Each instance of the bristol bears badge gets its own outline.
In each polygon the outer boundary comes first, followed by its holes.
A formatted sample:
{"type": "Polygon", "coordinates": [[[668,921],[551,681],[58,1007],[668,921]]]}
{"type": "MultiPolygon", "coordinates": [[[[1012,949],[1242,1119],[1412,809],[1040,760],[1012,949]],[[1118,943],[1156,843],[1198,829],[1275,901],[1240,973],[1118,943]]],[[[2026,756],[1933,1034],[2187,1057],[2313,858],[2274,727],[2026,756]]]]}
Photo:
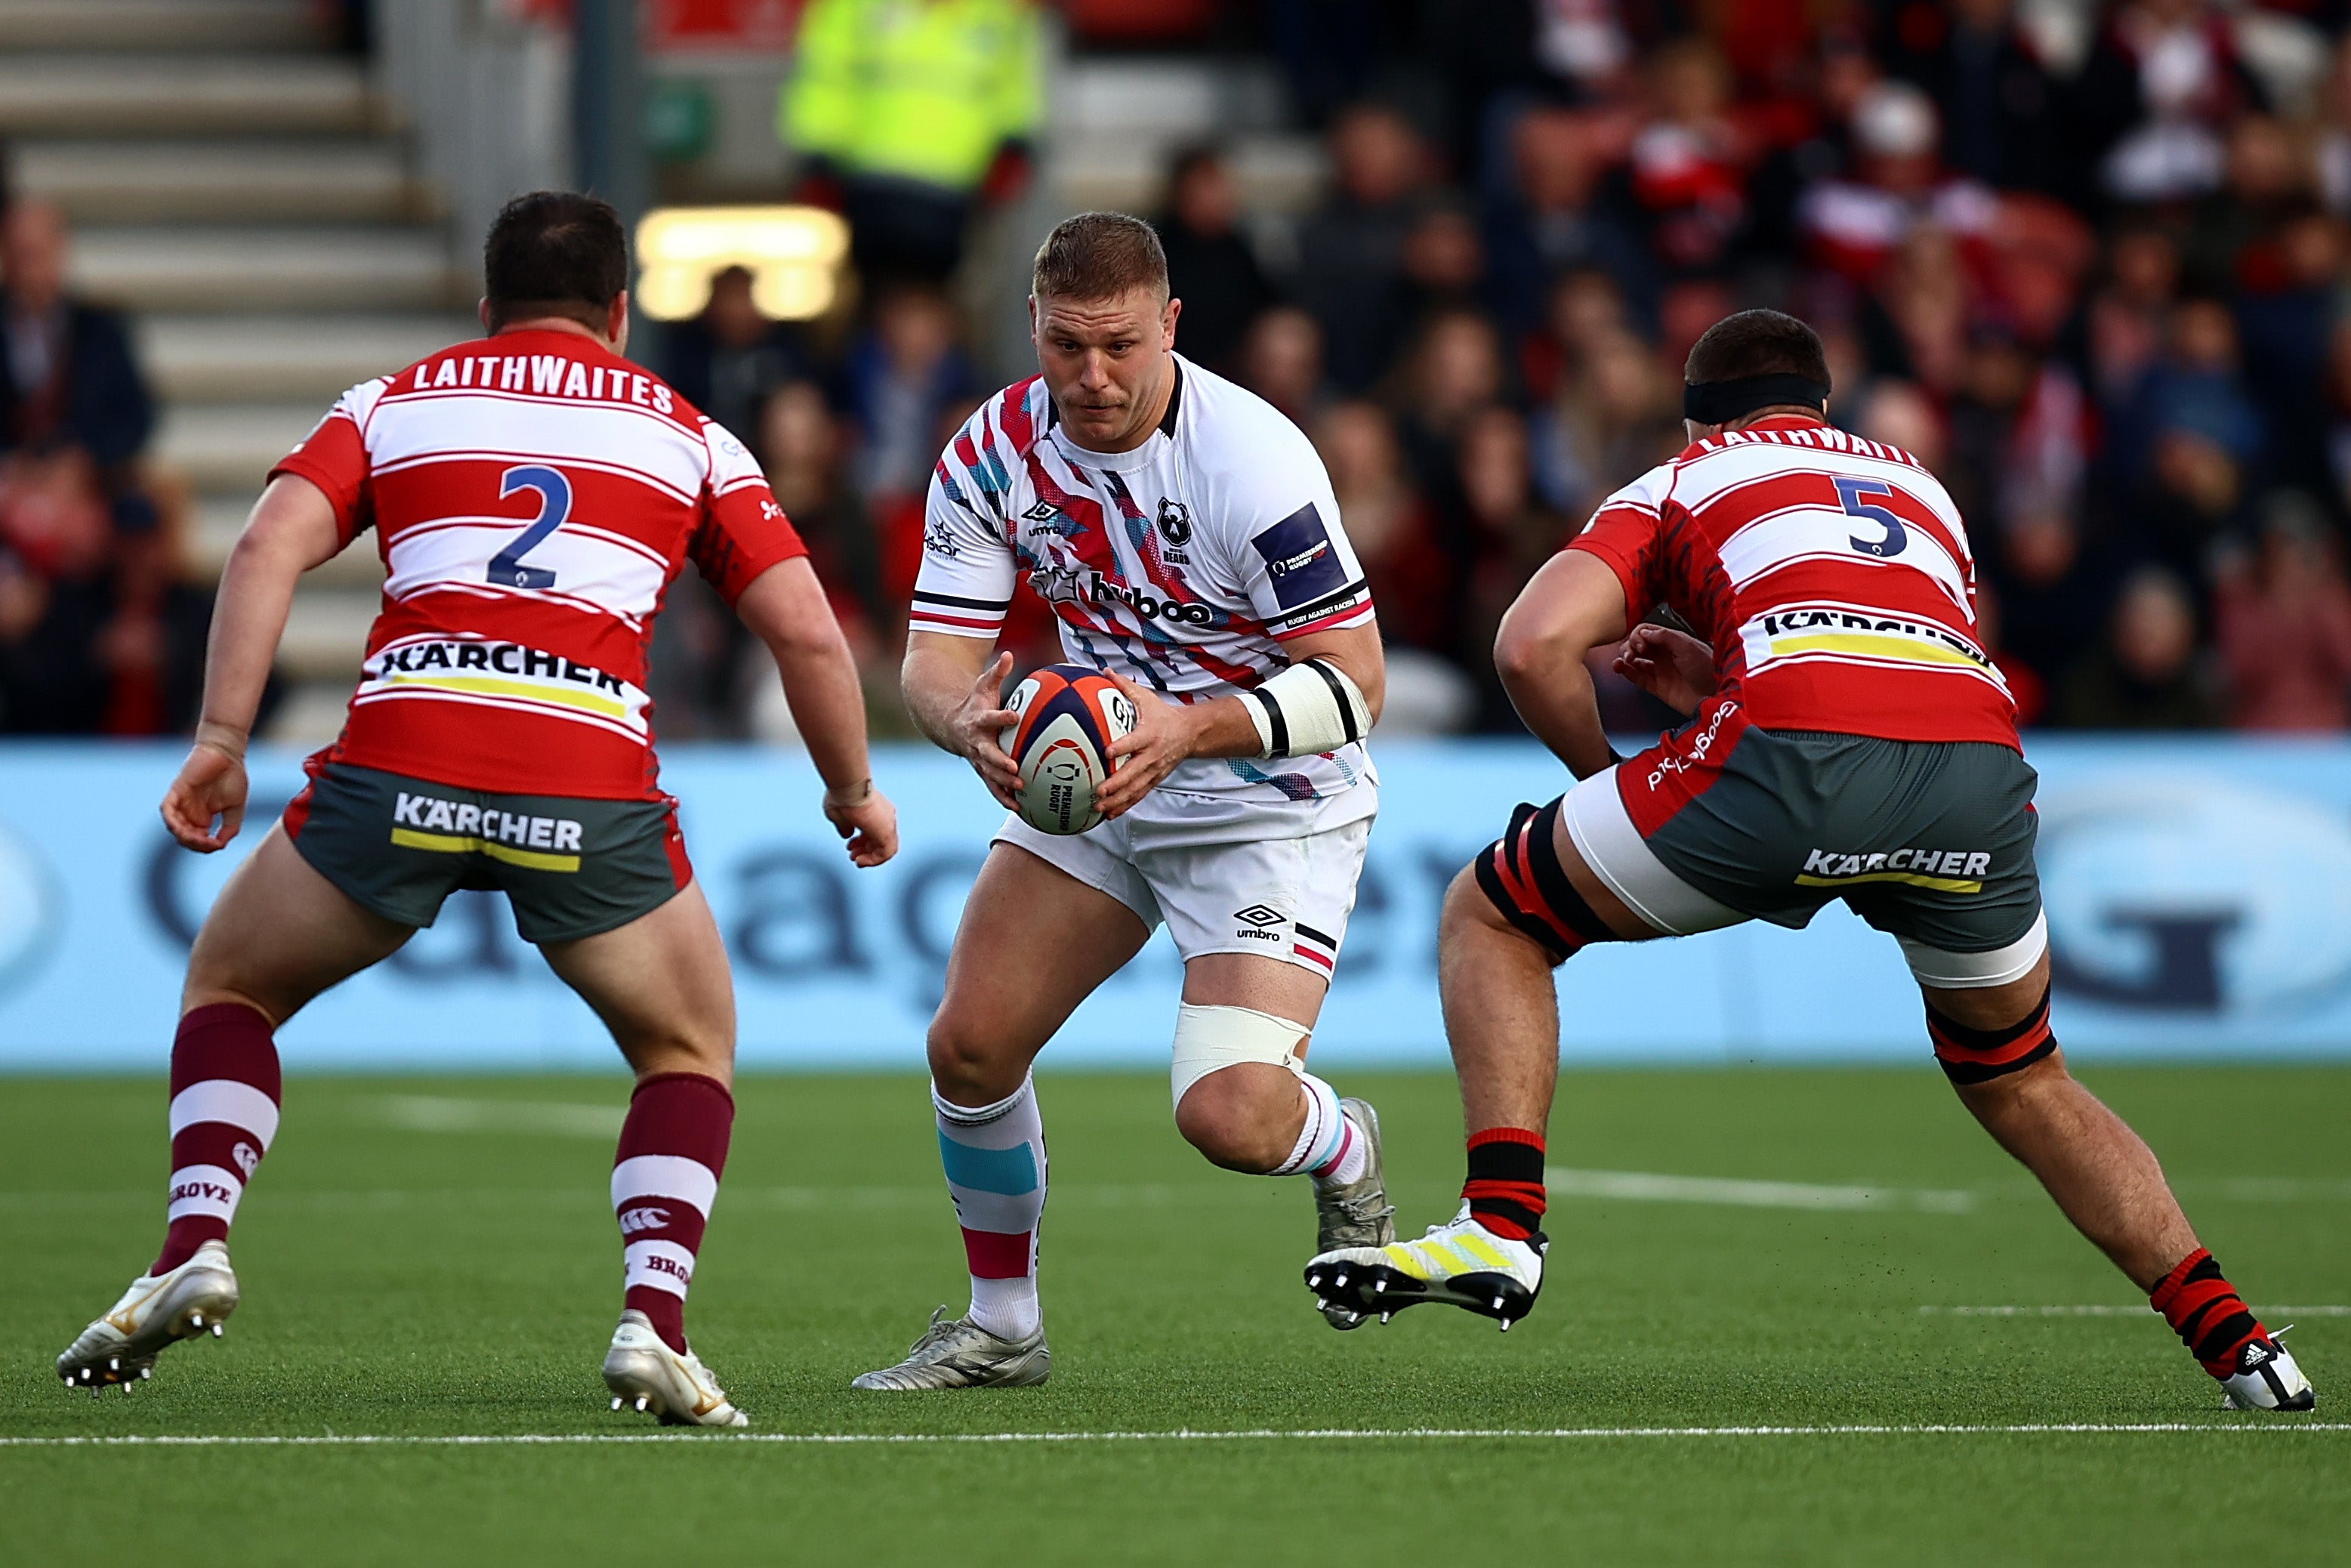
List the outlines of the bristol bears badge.
{"type": "Polygon", "coordinates": [[[1155,521],[1161,536],[1167,544],[1180,547],[1187,543],[1193,532],[1188,507],[1185,503],[1162,497],[1158,502],[1155,521]]]}

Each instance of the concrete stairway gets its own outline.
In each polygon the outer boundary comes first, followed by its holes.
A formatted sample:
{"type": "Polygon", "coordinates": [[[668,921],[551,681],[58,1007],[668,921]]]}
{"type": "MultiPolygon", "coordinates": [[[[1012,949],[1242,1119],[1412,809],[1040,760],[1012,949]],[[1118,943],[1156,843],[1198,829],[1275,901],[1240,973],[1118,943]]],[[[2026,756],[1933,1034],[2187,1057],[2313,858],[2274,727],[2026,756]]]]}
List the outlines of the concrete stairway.
{"type": "MultiPolygon", "coordinates": [[[[191,550],[201,571],[216,571],[270,464],[304,435],[342,390],[468,334],[473,327],[434,193],[413,176],[406,149],[359,61],[334,51],[316,33],[304,0],[0,0],[0,133],[11,145],[10,189],[60,203],[75,224],[74,277],[84,294],[133,311],[145,365],[166,411],[152,459],[194,494],[191,550]]],[[[332,733],[354,676],[381,571],[365,541],[304,581],[280,661],[293,689],[274,734],[306,744],[332,733]]]]}

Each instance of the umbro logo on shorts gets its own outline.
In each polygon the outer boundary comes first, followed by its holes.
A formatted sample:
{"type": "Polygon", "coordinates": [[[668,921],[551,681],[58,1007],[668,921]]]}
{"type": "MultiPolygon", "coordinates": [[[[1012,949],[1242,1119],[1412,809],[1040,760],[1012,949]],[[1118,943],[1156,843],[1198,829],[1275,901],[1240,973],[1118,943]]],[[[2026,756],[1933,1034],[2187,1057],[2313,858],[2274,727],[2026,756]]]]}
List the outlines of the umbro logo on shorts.
{"type": "Polygon", "coordinates": [[[1261,904],[1254,904],[1235,912],[1232,917],[1242,925],[1235,933],[1236,937],[1268,942],[1278,943],[1283,940],[1280,934],[1269,928],[1283,924],[1289,918],[1280,912],[1261,904]]]}

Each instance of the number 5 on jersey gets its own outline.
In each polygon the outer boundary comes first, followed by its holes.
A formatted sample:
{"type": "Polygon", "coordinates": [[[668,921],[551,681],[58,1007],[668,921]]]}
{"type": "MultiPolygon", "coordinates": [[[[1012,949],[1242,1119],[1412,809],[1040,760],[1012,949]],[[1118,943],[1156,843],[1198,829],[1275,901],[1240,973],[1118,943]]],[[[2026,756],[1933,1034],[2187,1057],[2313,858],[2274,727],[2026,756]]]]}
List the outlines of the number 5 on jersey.
{"type": "Polygon", "coordinates": [[[1871,504],[1872,499],[1893,500],[1893,489],[1884,483],[1846,476],[1836,476],[1832,478],[1845,513],[1877,524],[1885,530],[1883,538],[1873,540],[1852,535],[1848,540],[1854,550],[1880,559],[1889,558],[1901,553],[1907,543],[1907,528],[1900,519],[1887,507],[1871,504]]]}
{"type": "Polygon", "coordinates": [[[572,497],[570,484],[559,471],[549,466],[531,465],[507,468],[501,476],[499,497],[503,499],[523,490],[534,491],[539,497],[540,509],[536,518],[488,563],[487,581],[500,586],[535,590],[552,589],[557,580],[554,570],[523,565],[521,559],[569,520],[572,497]]]}

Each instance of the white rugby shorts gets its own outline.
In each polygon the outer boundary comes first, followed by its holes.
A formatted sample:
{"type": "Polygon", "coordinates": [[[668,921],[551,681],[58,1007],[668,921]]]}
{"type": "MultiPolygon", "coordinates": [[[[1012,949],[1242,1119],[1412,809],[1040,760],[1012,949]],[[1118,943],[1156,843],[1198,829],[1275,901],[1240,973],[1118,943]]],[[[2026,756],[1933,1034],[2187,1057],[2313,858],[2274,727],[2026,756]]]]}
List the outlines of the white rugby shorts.
{"type": "Polygon", "coordinates": [[[1227,831],[1252,830],[1255,835],[1201,842],[1198,829],[1130,814],[1078,835],[1051,835],[1010,816],[994,841],[1017,846],[1125,904],[1152,930],[1164,921],[1183,960],[1211,953],[1246,953],[1297,965],[1327,978],[1332,975],[1355,899],[1372,822],[1368,813],[1322,828],[1311,808],[1259,807],[1227,831]]]}

